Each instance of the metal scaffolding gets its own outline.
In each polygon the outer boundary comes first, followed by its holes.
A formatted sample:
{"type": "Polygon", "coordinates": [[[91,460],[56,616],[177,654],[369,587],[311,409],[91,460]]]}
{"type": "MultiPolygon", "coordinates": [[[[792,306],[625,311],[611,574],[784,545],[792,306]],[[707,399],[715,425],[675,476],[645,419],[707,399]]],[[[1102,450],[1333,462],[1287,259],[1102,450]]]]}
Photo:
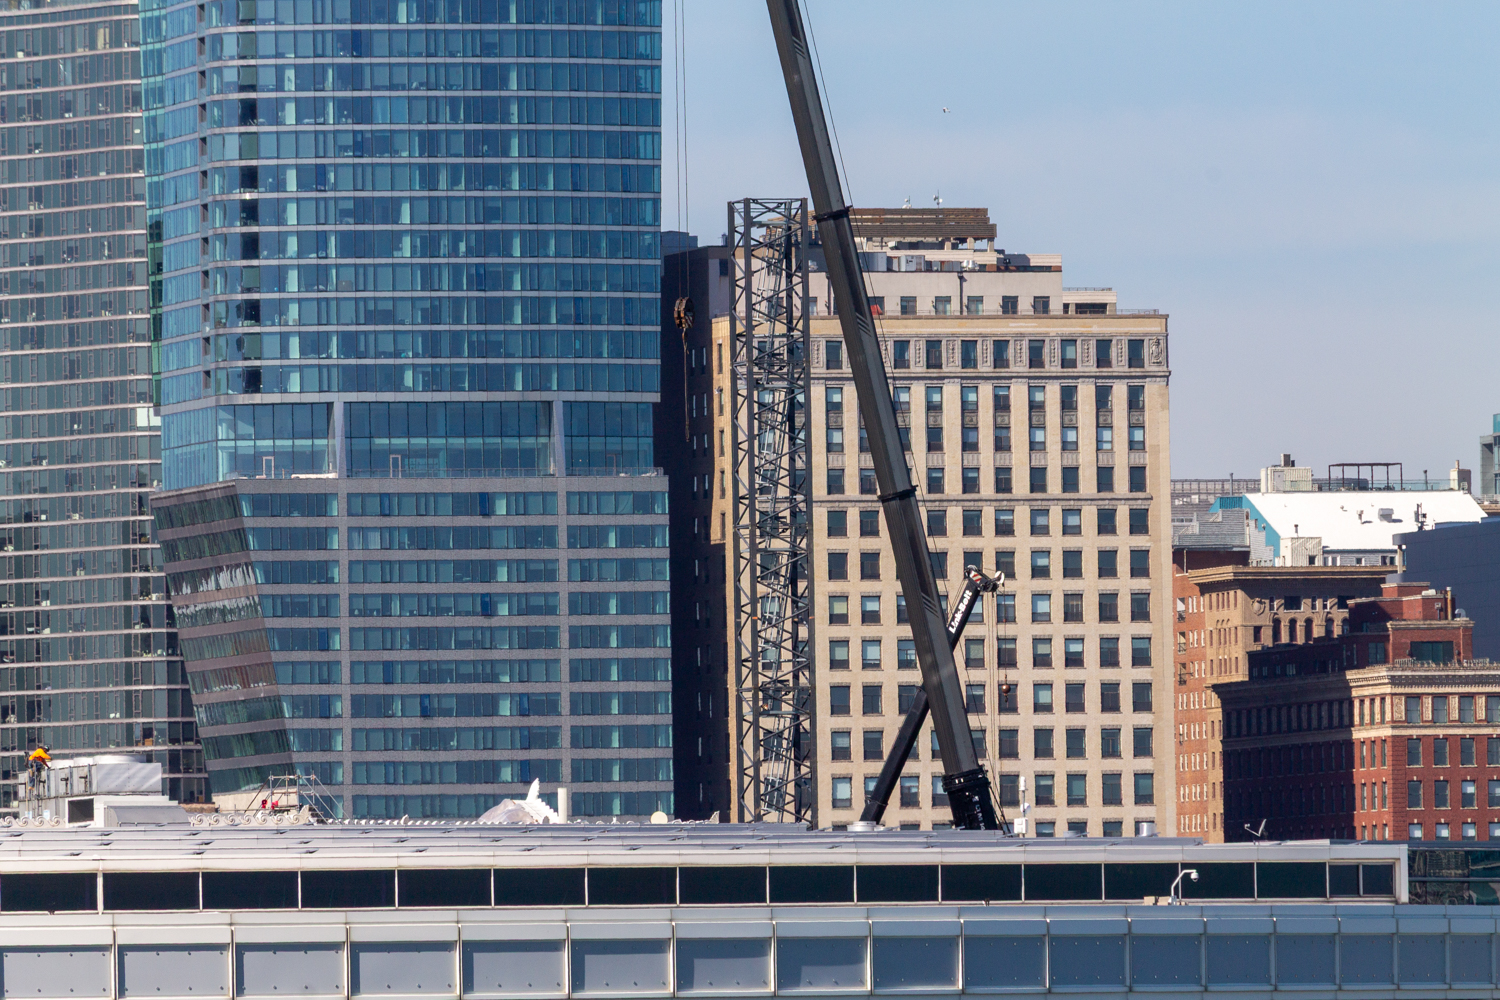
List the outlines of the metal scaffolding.
{"type": "Polygon", "coordinates": [[[809,823],[816,822],[814,711],[812,680],[812,596],[810,556],[810,459],[806,412],[809,387],[808,269],[805,251],[809,240],[805,199],[747,199],[729,204],[729,225],[733,240],[733,306],[730,316],[732,364],[731,411],[735,663],[736,798],[739,821],[809,823]]]}

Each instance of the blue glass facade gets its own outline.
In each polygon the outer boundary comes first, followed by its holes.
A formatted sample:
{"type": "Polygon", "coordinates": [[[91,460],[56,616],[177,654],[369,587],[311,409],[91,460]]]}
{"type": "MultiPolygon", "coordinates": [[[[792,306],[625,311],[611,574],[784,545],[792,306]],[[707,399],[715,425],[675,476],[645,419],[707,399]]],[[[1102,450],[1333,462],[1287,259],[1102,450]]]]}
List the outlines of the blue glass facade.
{"type": "MultiPolygon", "coordinates": [[[[375,650],[404,677],[405,651],[550,649],[560,665],[572,647],[667,642],[665,619],[648,599],[599,604],[631,619],[606,629],[561,621],[578,602],[555,555],[519,550],[565,546],[577,527],[555,502],[562,491],[598,492],[587,477],[655,476],[651,412],[660,388],[660,0],[211,0],[148,3],[142,10],[153,389],[162,414],[163,526],[232,482],[235,502],[304,491],[276,484],[323,476],[340,508],[326,524],[264,521],[254,506],[168,529],[173,592],[193,676],[257,655],[271,673],[315,650],[340,688],[375,650]],[[414,521],[394,524],[370,503],[403,504],[412,497],[414,521]],[[548,508],[508,513],[506,496],[549,496],[548,508]],[[348,550],[385,550],[373,559],[343,559],[348,550]],[[484,510],[454,498],[486,496],[484,510]]],[[[306,744],[340,748],[327,760],[302,759],[297,736],[251,737],[247,711],[213,707],[243,697],[258,721],[344,718],[369,698],[337,691],[312,702],[261,692],[254,698],[205,690],[201,721],[216,720],[209,748],[215,794],[232,793],[284,763],[240,752],[276,746],[331,785],[472,785],[420,805],[410,788],[343,795],[350,813],[470,814],[487,795],[476,786],[596,773],[555,753],[489,769],[354,758],[352,731],[306,744]]],[[[461,716],[495,714],[515,696],[568,708],[567,680],[550,691],[467,691],[453,703],[461,716]]],[[[396,691],[392,719],[438,711],[426,693],[396,691]]],[[[665,525],[665,506],[640,522],[665,525]]]]}
{"type": "Polygon", "coordinates": [[[151,536],[150,492],[161,480],[160,427],[152,412],[138,11],[135,3],[61,3],[14,0],[0,11],[0,401],[0,811],[12,809],[28,751],[46,743],[57,756],[123,750],[160,761],[166,775],[162,792],[185,801],[203,798],[207,787],[183,668],[170,618],[160,552],[151,536]]]}

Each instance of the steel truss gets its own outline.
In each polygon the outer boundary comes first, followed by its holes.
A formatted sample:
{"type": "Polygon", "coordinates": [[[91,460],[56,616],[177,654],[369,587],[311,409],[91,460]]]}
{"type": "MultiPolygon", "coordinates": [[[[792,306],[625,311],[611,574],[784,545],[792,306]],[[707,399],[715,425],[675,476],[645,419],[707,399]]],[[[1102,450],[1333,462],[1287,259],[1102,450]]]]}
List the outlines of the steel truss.
{"type": "Polygon", "coordinates": [[[734,616],[735,650],[736,801],[739,821],[816,823],[812,629],[810,452],[806,425],[809,382],[808,272],[805,251],[809,241],[805,199],[747,199],[728,204],[733,249],[733,306],[730,316],[732,370],[731,403],[734,616]]]}

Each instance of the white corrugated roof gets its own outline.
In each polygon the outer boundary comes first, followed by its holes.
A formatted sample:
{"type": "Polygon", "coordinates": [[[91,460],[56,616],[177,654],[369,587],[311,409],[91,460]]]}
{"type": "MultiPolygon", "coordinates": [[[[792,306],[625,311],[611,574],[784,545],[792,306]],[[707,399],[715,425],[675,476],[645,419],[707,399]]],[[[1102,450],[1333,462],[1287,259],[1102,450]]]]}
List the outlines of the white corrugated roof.
{"type": "Polygon", "coordinates": [[[1393,535],[1418,530],[1417,509],[1420,505],[1429,528],[1445,522],[1479,522],[1486,516],[1470,494],[1457,490],[1425,491],[1315,492],[1247,493],[1244,499],[1283,540],[1290,537],[1321,537],[1324,550],[1364,551],[1395,548],[1393,535]],[[1390,520],[1382,520],[1379,513],[1383,509],[1391,511],[1390,520]]]}

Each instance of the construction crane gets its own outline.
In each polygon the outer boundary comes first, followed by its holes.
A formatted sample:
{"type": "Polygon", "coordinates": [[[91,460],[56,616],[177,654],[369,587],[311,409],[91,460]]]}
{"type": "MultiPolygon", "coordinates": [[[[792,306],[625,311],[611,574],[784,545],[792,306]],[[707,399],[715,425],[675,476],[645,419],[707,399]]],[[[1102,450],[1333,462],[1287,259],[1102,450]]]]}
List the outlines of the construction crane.
{"type": "Polygon", "coordinates": [[[1000,829],[988,775],[980,764],[970,736],[962,688],[945,627],[916,494],[903,453],[889,384],[873,323],[850,221],[850,207],[845,200],[798,0],[766,0],[810,188],[813,213],[826,257],[826,268],[867,433],[885,522],[892,545],[898,579],[903,593],[924,690],[946,772],[942,779],[956,829],[1000,829]]]}

